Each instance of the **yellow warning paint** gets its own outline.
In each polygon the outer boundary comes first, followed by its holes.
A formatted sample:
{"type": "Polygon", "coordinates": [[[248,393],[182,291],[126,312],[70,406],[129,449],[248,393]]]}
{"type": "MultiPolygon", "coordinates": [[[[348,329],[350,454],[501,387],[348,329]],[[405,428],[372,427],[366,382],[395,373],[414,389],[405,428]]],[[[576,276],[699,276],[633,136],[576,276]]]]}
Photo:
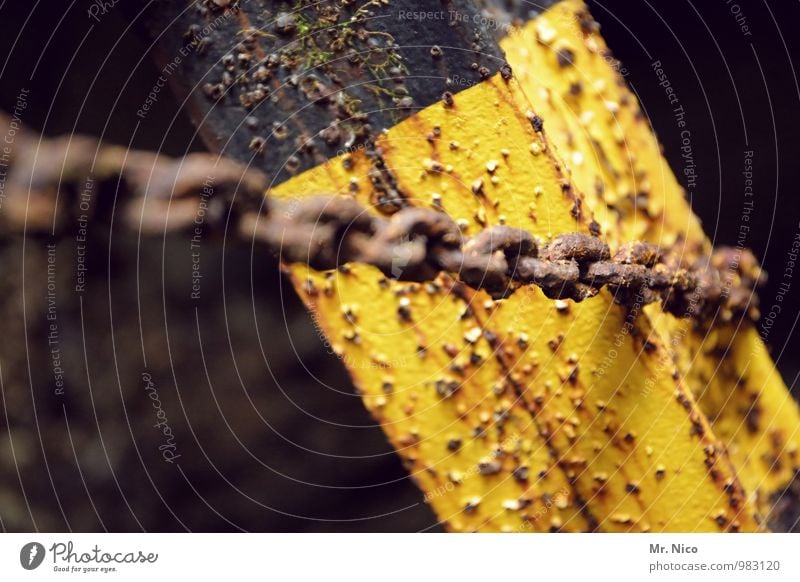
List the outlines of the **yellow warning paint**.
{"type": "MultiPolygon", "coordinates": [[[[438,515],[452,530],[517,531],[697,531],[756,530],[755,509],[745,497],[729,463],[682,378],[673,376],[672,359],[644,315],[630,316],[605,293],[581,304],[548,300],[535,288],[521,290],[507,300],[493,301],[484,293],[467,290],[442,276],[435,284],[408,284],[386,281],[376,269],[356,265],[334,273],[315,273],[302,266],[290,267],[295,285],[352,374],[368,408],[379,421],[438,515]]],[[[585,201],[563,174],[544,137],[532,128],[533,109],[516,81],[507,82],[498,76],[456,95],[453,107],[436,104],[389,130],[376,144],[398,185],[415,206],[440,206],[462,225],[466,235],[499,222],[527,229],[544,239],[566,232],[589,231],[585,201]]],[[[366,204],[373,199],[366,156],[358,153],[330,162],[293,179],[269,193],[283,198],[323,192],[353,195],[366,204]]]]}
{"type": "MultiPolygon", "coordinates": [[[[502,45],[526,95],[545,121],[548,137],[579,190],[585,194],[587,206],[601,224],[603,235],[612,247],[631,240],[648,240],[692,260],[700,253],[707,253],[711,246],[690,207],[680,185],[661,154],[659,145],[621,73],[625,69],[612,57],[582,1],[564,0],[539,18],[511,32],[502,45]],[[564,55],[571,57],[565,67],[564,55]]],[[[769,498],[785,486],[800,467],[796,453],[800,442],[800,414],[755,330],[747,322],[740,331],[730,327],[711,330],[697,329],[691,321],[678,321],[655,305],[646,308],[663,343],[674,354],[680,374],[699,400],[700,406],[725,444],[748,492],[757,498],[763,515],[770,511],[769,498]]]]}

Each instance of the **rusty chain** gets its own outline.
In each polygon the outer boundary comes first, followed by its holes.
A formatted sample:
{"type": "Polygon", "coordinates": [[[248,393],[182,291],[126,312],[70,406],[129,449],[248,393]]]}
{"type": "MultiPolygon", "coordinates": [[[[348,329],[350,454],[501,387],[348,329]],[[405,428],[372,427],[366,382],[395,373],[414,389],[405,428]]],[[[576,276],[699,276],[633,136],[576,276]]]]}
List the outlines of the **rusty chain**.
{"type": "Polygon", "coordinates": [[[298,202],[281,202],[269,198],[266,214],[246,216],[239,232],[264,242],[289,263],[305,263],[318,270],[334,269],[351,262],[373,265],[389,278],[420,282],[432,280],[443,272],[451,274],[470,287],[485,290],[495,298],[503,298],[523,285],[537,285],[548,298],[581,301],[608,287],[620,303],[641,305],[661,301],[665,310],[679,316],[691,315],[701,320],[729,321],[742,316],[755,320],[758,316],[756,289],[765,278],[752,252],[721,247],[707,260],[685,268],[653,244],[638,242],[623,245],[612,257],[608,245],[595,236],[577,233],[558,235],[545,244],[525,230],[506,226],[495,226],[483,230],[473,237],[465,237],[452,219],[440,211],[424,208],[405,208],[387,218],[375,216],[352,198],[319,196],[298,202]]]}
{"type": "MultiPolygon", "coordinates": [[[[351,262],[375,266],[388,278],[414,282],[430,281],[447,272],[474,289],[484,289],[495,298],[504,298],[523,285],[537,285],[548,298],[581,301],[608,287],[619,303],[629,305],[661,302],[665,310],[680,317],[690,316],[699,321],[728,322],[740,317],[756,320],[759,316],[756,290],[766,279],[751,251],[723,247],[689,266],[650,243],[636,242],[623,245],[612,257],[608,245],[595,236],[577,233],[562,234],[545,243],[522,229],[496,225],[467,238],[448,215],[429,208],[405,208],[388,217],[375,216],[353,198],[345,196],[321,196],[286,202],[262,196],[267,186],[264,175],[230,160],[208,154],[192,154],[179,159],[113,146],[102,146],[88,137],[43,139],[21,130],[15,133],[13,153],[0,169],[0,232],[58,236],[71,229],[86,208],[81,189],[98,181],[125,199],[121,222],[129,229],[151,235],[194,230],[201,223],[203,229],[231,232],[244,239],[263,243],[288,263],[305,263],[318,270],[338,269],[351,262]]],[[[100,221],[103,205],[94,199],[92,219],[100,221]]],[[[0,131],[8,132],[12,120],[0,114],[0,131]]]]}

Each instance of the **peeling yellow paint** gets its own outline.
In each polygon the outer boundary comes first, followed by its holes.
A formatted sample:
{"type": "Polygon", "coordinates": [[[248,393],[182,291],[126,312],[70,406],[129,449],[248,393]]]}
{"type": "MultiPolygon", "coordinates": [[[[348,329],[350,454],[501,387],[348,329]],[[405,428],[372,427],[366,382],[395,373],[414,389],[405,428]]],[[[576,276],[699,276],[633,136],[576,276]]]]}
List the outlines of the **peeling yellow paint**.
{"type": "MultiPolygon", "coordinates": [[[[472,306],[450,290],[452,283],[446,277],[434,284],[410,284],[387,280],[376,268],[354,264],[343,272],[318,273],[305,266],[289,267],[295,286],[350,372],[366,404],[404,460],[409,471],[448,528],[455,531],[585,531],[589,529],[563,474],[558,470],[525,405],[510,390],[501,367],[470,310],[472,306]],[[355,323],[342,316],[343,305],[357,312],[355,323]]],[[[369,164],[362,153],[355,153],[345,165],[339,158],[304,174],[270,192],[276,196],[296,196],[298,192],[347,193],[351,177],[358,176],[365,185],[369,164]]],[[[365,186],[355,196],[367,205],[373,192],[365,186]]],[[[419,157],[413,167],[420,168],[419,157]]]]}
{"type": "MultiPolygon", "coordinates": [[[[620,64],[613,59],[581,0],[564,0],[533,22],[511,32],[502,45],[517,78],[536,110],[545,120],[547,134],[579,190],[585,193],[587,205],[602,227],[603,235],[612,247],[631,240],[648,240],[691,259],[711,246],[686,199],[684,192],[661,154],[659,144],[620,73],[620,64]],[[559,62],[558,51],[569,49],[572,63],[564,68],[559,62]],[[542,30],[549,31],[543,43],[542,30]]],[[[746,322],[740,331],[728,328],[707,333],[689,321],[680,321],[653,305],[646,307],[663,342],[673,352],[680,373],[694,393],[718,436],[722,438],[748,492],[757,496],[762,513],[770,512],[769,497],[784,487],[800,467],[796,453],[800,442],[800,413],[754,328],[746,322]]]]}

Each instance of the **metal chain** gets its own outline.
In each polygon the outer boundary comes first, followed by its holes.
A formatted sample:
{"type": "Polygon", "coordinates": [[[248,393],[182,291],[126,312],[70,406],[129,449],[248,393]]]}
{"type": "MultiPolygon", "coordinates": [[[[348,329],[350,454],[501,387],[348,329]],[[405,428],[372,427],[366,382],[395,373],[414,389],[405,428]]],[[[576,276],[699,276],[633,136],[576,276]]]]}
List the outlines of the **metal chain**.
{"type": "Polygon", "coordinates": [[[692,316],[699,320],[729,321],[742,316],[754,320],[759,317],[755,289],[763,284],[765,278],[754,256],[747,250],[720,248],[709,258],[685,268],[673,257],[663,255],[658,246],[637,241],[624,245],[611,257],[608,245],[595,236],[578,233],[562,234],[544,243],[525,230],[506,226],[496,226],[482,230],[474,237],[465,237],[455,222],[443,212],[424,208],[405,208],[387,218],[372,215],[354,199],[347,197],[316,197],[297,202],[285,202],[269,199],[267,213],[246,215],[239,232],[263,242],[289,263],[305,263],[318,270],[335,269],[351,262],[375,266],[388,278],[416,282],[431,281],[443,272],[451,274],[470,287],[485,290],[495,298],[504,298],[523,285],[537,285],[548,298],[580,301],[598,294],[603,287],[609,288],[619,303],[642,305],[660,301],[666,310],[678,316],[692,316]]]}
{"type": "MultiPolygon", "coordinates": [[[[227,159],[207,154],[194,154],[178,159],[111,146],[100,146],[91,138],[41,140],[23,131],[16,134],[14,154],[0,170],[0,232],[59,235],[70,230],[91,206],[93,222],[102,219],[102,208],[110,206],[85,197],[88,184],[112,185],[127,198],[121,222],[132,230],[152,235],[197,229],[233,232],[244,239],[263,243],[287,263],[305,263],[318,270],[338,269],[351,262],[375,266],[388,278],[414,282],[430,281],[447,272],[474,289],[484,289],[494,298],[506,297],[525,284],[539,286],[548,298],[581,301],[607,287],[619,303],[632,306],[661,302],[665,311],[700,321],[727,322],[743,317],[755,321],[759,316],[756,290],[766,279],[751,251],[724,247],[691,265],[684,265],[678,257],[664,254],[657,246],[642,242],[626,243],[612,257],[608,245],[595,236],[577,233],[562,234],[545,243],[524,230],[505,226],[491,227],[467,238],[455,222],[443,212],[424,208],[405,208],[388,217],[375,216],[350,196],[321,196],[286,202],[262,196],[268,184],[264,175],[227,159]]],[[[0,131],[9,127],[10,120],[0,114],[0,131]]]]}

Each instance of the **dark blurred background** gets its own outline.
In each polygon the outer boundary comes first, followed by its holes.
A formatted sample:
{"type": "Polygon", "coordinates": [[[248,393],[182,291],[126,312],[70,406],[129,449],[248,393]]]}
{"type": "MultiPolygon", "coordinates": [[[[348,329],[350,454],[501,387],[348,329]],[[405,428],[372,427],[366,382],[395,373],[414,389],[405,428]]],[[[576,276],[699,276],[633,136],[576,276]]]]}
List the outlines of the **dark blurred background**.
{"type": "MultiPolygon", "coordinates": [[[[189,303],[189,249],[186,240],[128,240],[94,229],[88,257],[88,290],[81,296],[73,292],[70,244],[60,244],[58,318],[67,383],[64,396],[54,399],[46,333],[46,254],[42,241],[2,245],[0,372],[3,394],[0,439],[0,525],[5,530],[97,530],[412,531],[437,528],[435,518],[355,394],[342,365],[327,352],[291,288],[279,277],[277,264],[261,257],[252,269],[250,248],[229,243],[205,254],[202,301],[189,303]],[[149,371],[176,438],[181,467],[165,463],[158,451],[159,439],[142,378],[149,371]]],[[[681,168],[681,132],[651,66],[659,59],[685,109],[698,175],[692,202],[715,244],[736,244],[745,200],[742,171],[746,149],[754,151],[754,207],[746,242],[775,276],[761,293],[763,307],[773,305],[792,239],[800,229],[800,205],[793,202],[800,175],[800,90],[793,58],[800,56],[795,30],[800,14],[798,2],[614,0],[589,4],[659,136],[674,168],[681,168]]],[[[49,136],[83,132],[113,143],[178,156],[203,149],[181,107],[165,90],[144,121],[135,115],[159,75],[135,29],[113,6],[97,22],[86,15],[91,3],[83,0],[57,7],[52,2],[0,3],[0,108],[10,112],[21,89],[30,90],[23,122],[49,136]]],[[[800,334],[794,333],[800,280],[793,284],[767,338],[787,385],[796,386],[800,334]]]]}

